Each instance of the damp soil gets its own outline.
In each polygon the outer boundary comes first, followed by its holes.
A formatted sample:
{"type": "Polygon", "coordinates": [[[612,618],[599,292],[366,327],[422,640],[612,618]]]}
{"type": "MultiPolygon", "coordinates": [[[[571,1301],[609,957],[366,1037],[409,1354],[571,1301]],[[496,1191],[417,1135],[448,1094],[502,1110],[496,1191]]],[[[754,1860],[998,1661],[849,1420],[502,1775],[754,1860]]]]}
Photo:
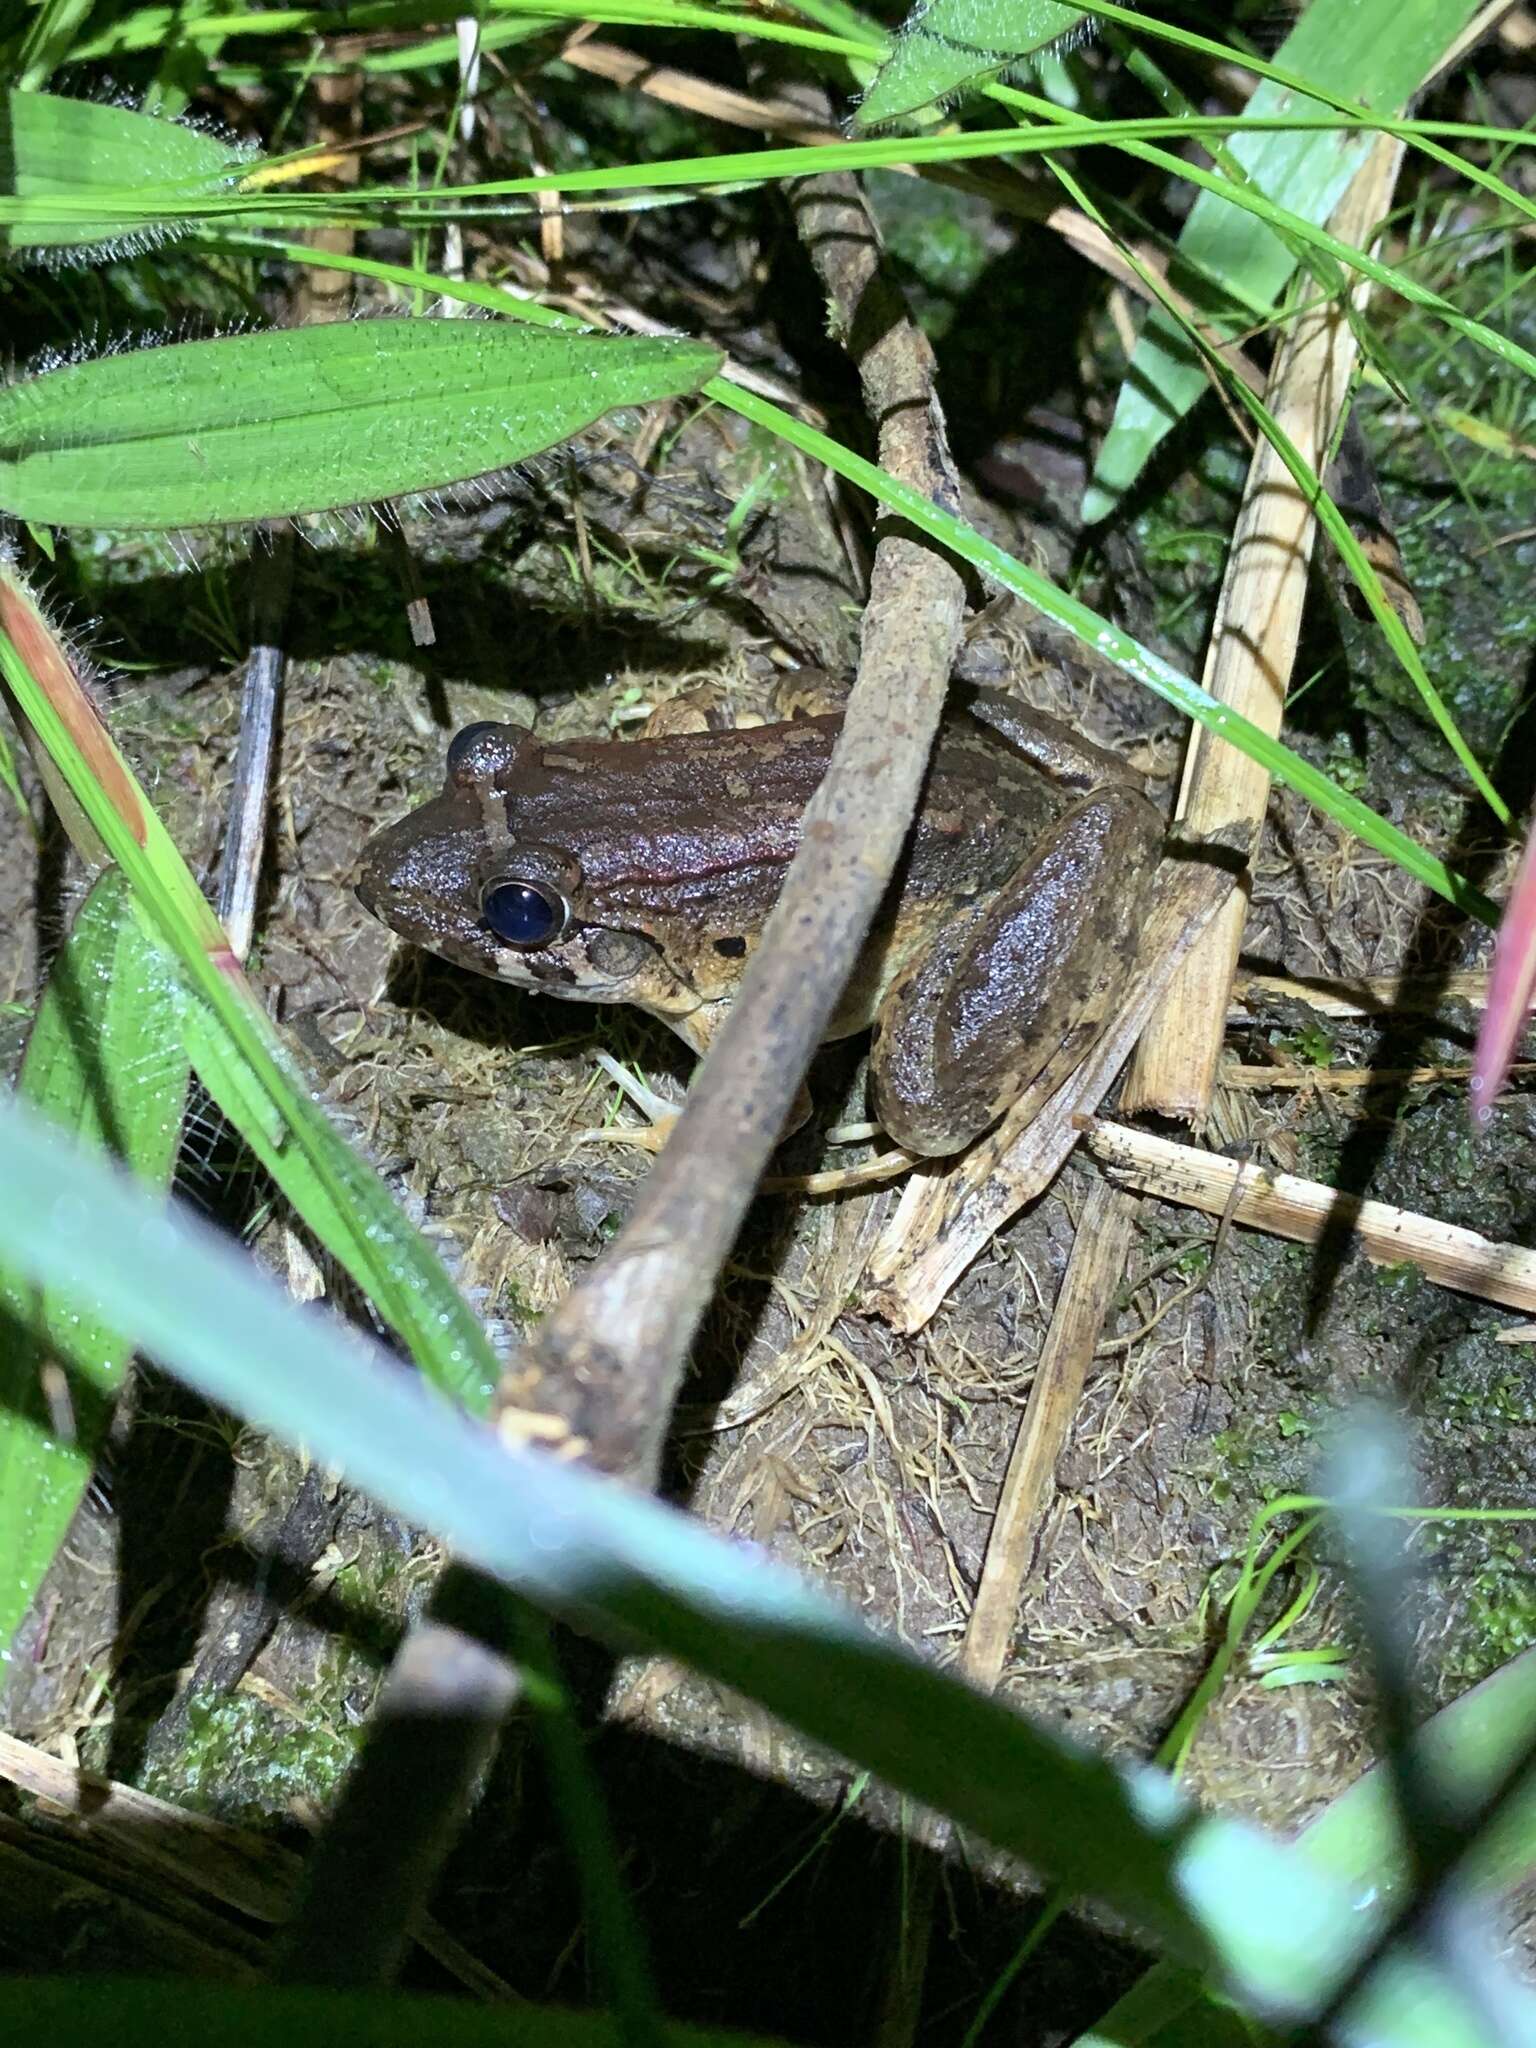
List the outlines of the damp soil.
{"type": "MultiPolygon", "coordinates": [[[[300,547],[255,980],[337,1118],[430,1236],[506,1348],[603,1252],[649,1163],[599,1050],[676,1095],[689,1078],[684,1050],[642,1017],[524,998],[400,947],[352,894],[364,839],[436,786],[448,737],[474,718],[518,719],[551,736],[631,729],[656,703],[705,682],[745,704],[784,666],[853,664],[861,566],[845,542],[864,515],[732,419],[683,409],[616,420],[469,504],[414,510],[405,524],[438,633],[430,651],[412,649],[389,555],[367,532],[317,531],[300,547]]],[[[1253,1515],[1277,1495],[1316,1488],[1334,1419],[1363,1396],[1387,1400],[1410,1419],[1423,1501],[1536,1508],[1536,1367],[1508,1312],[1366,1260],[1349,1240],[1303,1249],[1148,1200],[1038,1537],[1002,1687],[1010,1704],[1121,1757],[1150,1756],[1208,1664],[1253,1515]]],[[[145,1370],[137,1375],[100,1478],[16,1648],[3,1713],[13,1733],[183,1805],[292,1839],[322,1816],[358,1746],[381,1669],[442,1561],[430,1540],[145,1370]]],[[[862,1307],[855,1274],[891,1192],[757,1202],[697,1345],[666,1484],[709,1524],[762,1542],[943,1663],[953,1660],[1091,1169],[1079,1161],[977,1261],[921,1336],[899,1337],[862,1307]],[[771,1371],[835,1289],[849,1300],[789,1386],[742,1427],[718,1427],[720,1400],[771,1371]]],[[[668,2011],[829,2044],[865,2030],[914,1863],[895,1803],[713,1685],[655,1659],[610,1664],[575,1642],[566,1647],[668,2011]]],[[[1184,662],[1197,664],[1243,464],[1235,446],[1180,460],[1108,537],[1077,533],[1071,511],[1114,390],[1110,327],[1091,281],[1071,270],[1038,358],[1001,384],[976,365],[1039,278],[1042,236],[889,179],[876,184],[891,244],[933,331],[968,482],[967,515],[1184,662]]],[[[1465,1066],[1475,1016],[1452,999],[1400,1019],[1350,1024],[1280,1001],[1234,1030],[1230,1056],[1306,1085],[1221,1091],[1213,1138],[1295,1171],[1521,1243],[1536,1231],[1536,1096],[1516,1090],[1488,1134],[1472,1134],[1459,1082],[1335,1088],[1330,1068],[1465,1066]]],[[[196,872],[215,877],[239,706],[238,642],[253,573],[247,541],[223,537],[175,553],[132,542],[61,548],[53,593],[119,675],[99,685],[109,719],[196,872]]],[[[1362,418],[1455,707],[1517,811],[1528,802],[1534,487],[1519,457],[1453,466],[1385,400],[1367,399],[1362,418]]],[[[1277,793],[1257,866],[1245,964],[1305,979],[1447,974],[1486,958],[1485,937],[1292,797],[1277,793]]],[[[1508,867],[1436,734],[1323,568],[1315,579],[1294,743],[1495,892],[1508,867]]],[[[1371,1756],[1371,1694],[1335,1560],[1321,1552],[1319,1587],[1282,1646],[1339,1653],[1330,1682],[1264,1686],[1241,1664],[1193,1743],[1188,1780],[1202,1800],[1289,1831],[1355,1778],[1371,1756]]],[[[441,1921],[520,1994],[577,2002],[593,1997],[578,1900],[535,1756],[513,1730],[434,1907],[441,1921]]],[[[842,431],[860,433],[847,369],[796,307],[816,304],[792,238],[741,211],[734,245],[688,208],[638,232],[658,308],[717,333],[740,358],[817,396],[842,431]]],[[[1424,1707],[1451,1698],[1536,1638],[1528,1537],[1425,1531],[1412,1551],[1424,1707]]],[[[982,619],[962,666],[1122,748],[1168,798],[1180,763],[1178,724],[1158,703],[1015,606],[982,619]]],[[[48,961],[84,885],[27,779],[29,814],[0,837],[0,1053],[13,1065],[48,961]]],[[[957,1849],[943,1868],[927,2006],[932,2041],[956,2039],[1028,1922],[1030,1877],[957,1849]]],[[[180,1184],[280,1276],[363,1312],[209,1116],[196,1116],[180,1184]]],[[[1048,2041],[1092,2020],[1135,1970],[1135,1953],[1101,1920],[1067,1918],[1004,2017],[1018,2041],[1048,2041]]],[[[859,1046],[830,1048],[811,1075],[818,1118],[795,1163],[836,1163],[820,1132],[863,1099],[859,1046]]],[[[154,1961],[152,1935],[94,1899],[91,1961],[154,1961]]],[[[64,1905],[42,1901],[24,1933],[30,1964],[81,1960],[64,1905]]],[[[1460,356],[1400,315],[1399,348],[1453,383],[1460,356]]]]}

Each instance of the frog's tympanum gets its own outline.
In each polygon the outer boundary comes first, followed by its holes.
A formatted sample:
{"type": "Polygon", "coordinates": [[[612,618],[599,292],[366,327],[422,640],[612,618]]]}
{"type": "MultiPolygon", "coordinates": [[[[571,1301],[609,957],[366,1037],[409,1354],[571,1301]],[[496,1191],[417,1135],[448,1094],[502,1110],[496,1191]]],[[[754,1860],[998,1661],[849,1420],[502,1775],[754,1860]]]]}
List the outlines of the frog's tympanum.
{"type": "MultiPolygon", "coordinates": [[[[631,1003],[659,1017],[701,1053],[735,994],[799,841],[803,810],[822,777],[842,720],[837,712],[737,730],[674,732],[636,739],[543,740],[517,724],[475,723],[450,743],[443,792],[371,840],[358,889],[365,907],[407,939],[465,967],[533,992],[588,1001],[631,1003]]],[[[1077,1057],[1133,961],[1163,832],[1160,815],[1118,759],[999,693],[966,691],[947,710],[899,874],[826,1036],[835,1039],[871,1027],[873,1110],[897,1143],[919,1155],[953,1153],[981,1134],[1023,1091],[1077,1057]]]]}

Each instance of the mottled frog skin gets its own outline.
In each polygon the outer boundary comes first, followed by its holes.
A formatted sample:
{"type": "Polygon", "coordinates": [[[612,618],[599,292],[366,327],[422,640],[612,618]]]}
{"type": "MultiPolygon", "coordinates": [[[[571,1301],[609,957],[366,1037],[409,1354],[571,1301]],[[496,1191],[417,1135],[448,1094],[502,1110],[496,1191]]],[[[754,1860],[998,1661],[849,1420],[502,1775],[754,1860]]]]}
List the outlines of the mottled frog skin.
{"type": "MultiPolygon", "coordinates": [[[[803,810],[825,771],[842,719],[838,710],[740,729],[650,732],[637,739],[544,740],[517,724],[470,725],[451,742],[442,792],[375,837],[365,851],[357,892],[368,909],[405,938],[471,970],[544,995],[634,1005],[660,1018],[702,1053],[733,998],[799,842],[803,810]]],[[[945,717],[899,874],[826,1035],[835,1039],[870,1027],[873,1109],[897,1143],[922,1156],[948,1154],[969,1144],[1030,1086],[1072,1064],[1131,966],[1164,831],[1160,815],[1119,759],[1000,693],[957,691],[945,717]]],[[[812,701],[834,702],[832,685],[811,686],[812,701]]]]}

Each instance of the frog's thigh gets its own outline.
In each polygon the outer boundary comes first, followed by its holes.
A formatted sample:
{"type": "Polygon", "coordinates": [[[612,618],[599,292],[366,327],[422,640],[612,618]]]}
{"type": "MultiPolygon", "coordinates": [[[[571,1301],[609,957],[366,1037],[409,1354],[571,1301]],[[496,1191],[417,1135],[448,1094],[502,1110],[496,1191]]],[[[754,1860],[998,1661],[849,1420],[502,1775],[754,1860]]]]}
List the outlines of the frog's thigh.
{"type": "Polygon", "coordinates": [[[905,1148],[929,1157],[959,1150],[985,1130],[1038,1076],[1072,1031],[1101,1020],[1117,985],[1131,966],[1163,830],[1162,818],[1150,801],[1132,790],[1098,790],[1068,811],[997,895],[955,920],[934,946],[893,985],[882,1004],[872,1059],[875,1110],[886,1130],[905,1148]]]}

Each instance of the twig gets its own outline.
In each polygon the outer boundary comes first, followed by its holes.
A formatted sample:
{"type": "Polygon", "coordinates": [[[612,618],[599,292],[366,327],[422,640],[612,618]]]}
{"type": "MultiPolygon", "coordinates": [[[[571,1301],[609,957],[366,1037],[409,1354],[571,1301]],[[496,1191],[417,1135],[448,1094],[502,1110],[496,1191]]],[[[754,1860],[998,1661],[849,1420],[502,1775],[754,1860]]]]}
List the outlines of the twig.
{"type": "Polygon", "coordinates": [[[1099,1181],[1087,1199],[1000,1494],[978,1588],[967,1626],[961,1662],[969,1678],[988,1690],[994,1690],[1001,1677],[1035,1543],[1040,1513],[1080,1400],[1088,1368],[1129,1250],[1136,1200],[1107,1182],[1099,1181]]]}
{"type": "Polygon", "coordinates": [[[255,558],[251,644],[242,693],[239,733],[217,904],[235,958],[246,960],[252,939],[266,830],[276,726],[286,666],[285,630],[292,576],[293,533],[286,519],[268,529],[270,540],[255,558]]]}
{"type": "Polygon", "coordinates": [[[1232,1222],[1300,1242],[1316,1243],[1327,1228],[1343,1223],[1369,1258],[1380,1264],[1412,1263],[1438,1285],[1528,1312],[1536,1308],[1536,1251],[1485,1239],[1481,1234],[1379,1201],[1346,1194],[1332,1187],[1104,1121],[1095,1121],[1086,1132],[1087,1147],[1120,1185],[1220,1216],[1230,1209],[1232,1222]]]}
{"type": "MultiPolygon", "coordinates": [[[[504,1434],[562,1439],[603,1468],[652,1484],[690,1342],[790,1106],[888,884],[915,809],[960,633],[964,596],[960,575],[943,557],[888,525],[876,546],[858,670],[835,755],[806,816],[800,849],[732,1011],[693,1085],[677,1128],[622,1232],[592,1275],[543,1325],[502,1382],[495,1405],[504,1434]]],[[[474,1779],[518,1688],[513,1666],[475,1640],[455,1640],[455,1612],[477,1592],[474,1574],[454,1566],[402,1660],[429,1687],[439,1665],[455,1673],[451,1696],[427,1701],[440,1726],[430,1775],[419,1764],[423,1721],[401,1718],[402,1677],[396,1677],[342,1805],[337,1853],[325,1850],[290,1938],[289,1975],[324,1969],[342,1928],[355,1926],[360,1850],[404,1861],[406,1880],[369,1903],[370,1962],[380,1970],[399,1953],[402,1926],[428,1892],[474,1779]],[[417,1795],[402,1815],[397,1792],[406,1781],[417,1795]]],[[[881,266],[876,235],[854,180],[827,176],[794,188],[797,219],[859,370],[883,466],[952,509],[959,495],[933,386],[932,353],[881,266]]]]}
{"type": "Polygon", "coordinates": [[[1450,1001],[1463,1001],[1480,1008],[1487,1002],[1489,971],[1485,968],[1444,975],[1406,972],[1381,977],[1340,980],[1302,979],[1261,974],[1239,974],[1232,990],[1232,1001],[1246,1012],[1271,997],[1301,1002],[1325,1016],[1347,1018],[1386,1016],[1406,1009],[1435,1013],[1450,1001]]]}
{"type": "MultiPolygon", "coordinates": [[[[369,1738],[329,1824],[305,1867],[303,1883],[272,1960],[272,1977],[280,1983],[343,1987],[391,1981],[467,1811],[504,1719],[520,1696],[516,1667],[469,1632],[435,1620],[408,1633],[378,1698],[369,1738]]],[[[461,1570],[451,1570],[434,1605],[438,1612],[478,1583],[461,1570]]]]}
{"type": "MultiPolygon", "coordinates": [[[[958,572],[931,549],[889,526],[879,537],[864,618],[859,668],[831,765],[805,816],[801,846],[735,1005],[690,1090],[680,1123],[612,1249],[588,1281],[555,1310],[500,1392],[504,1427],[548,1431],[553,1417],[598,1465],[650,1484],[654,1476],[688,1344],[809,1062],[889,881],[914,810],[959,637],[964,593],[958,572]]],[[[879,427],[880,462],[943,504],[959,500],[933,384],[932,353],[882,266],[876,233],[853,179],[835,174],[803,181],[791,190],[798,228],[830,300],[834,321],[858,364],[867,408],[879,427]]]]}
{"type": "MultiPolygon", "coordinates": [[[[1257,1092],[1292,1090],[1315,1092],[1339,1091],[1361,1092],[1387,1086],[1397,1088],[1423,1086],[1443,1082],[1467,1083],[1474,1070],[1465,1063],[1410,1067],[1282,1067],[1239,1064],[1221,1066],[1217,1077],[1219,1086],[1257,1092]]],[[[1536,1062],[1525,1061],[1512,1064],[1508,1073],[1524,1075],[1536,1069],[1536,1062]]]]}
{"type": "MultiPolygon", "coordinates": [[[[1313,507],[1267,438],[1256,444],[1221,592],[1203,679],[1208,691],[1277,736],[1297,646],[1316,522],[1313,507]]],[[[1144,1038],[1126,1085],[1126,1109],[1151,1108],[1199,1123],[1208,1109],[1247,906],[1244,893],[1235,895],[1177,976],[1144,1038]]],[[[1348,311],[1362,304],[1368,288],[1362,280],[1344,298],[1303,314],[1288,327],[1277,349],[1270,404],[1277,423],[1314,471],[1320,473],[1347,397],[1357,349],[1348,311]]],[[[1190,837],[1227,845],[1249,860],[1264,818],[1270,785],[1269,772],[1227,743],[1197,727],[1191,734],[1176,817],[1190,837]]],[[[1403,146],[1382,137],[1333,216],[1334,231],[1345,241],[1362,244],[1376,227],[1390,198],[1403,146]]]]}
{"type": "MultiPolygon", "coordinates": [[[[992,1692],[1000,1681],[1034,1547],[1040,1512],[1080,1397],[1090,1359],[1126,1260],[1136,1202],[1100,1180],[1085,1205],[1024,1416],[1020,1424],[999,1497],[976,1597],[966,1627],[960,1666],[977,1687],[992,1692]]],[[[901,1937],[886,1973],[882,2006],[875,2034],[876,2048],[906,2048],[916,2034],[943,1859],[955,1833],[953,1822],[938,1817],[929,1828],[903,1900],[901,1937]]],[[[1033,1943],[1063,1908],[1066,1900],[1054,1895],[1030,1937],[1033,1943]]]]}
{"type": "MultiPolygon", "coordinates": [[[[268,547],[257,555],[254,565],[251,642],[242,696],[240,728],[217,905],[234,956],[243,962],[250,951],[266,834],[273,754],[286,670],[286,624],[292,578],[293,529],[285,519],[267,526],[268,547]]],[[[360,76],[354,62],[359,46],[343,38],[333,52],[344,68],[316,82],[316,122],[321,146],[351,141],[357,137],[361,117],[360,76]]],[[[322,324],[345,319],[351,303],[352,276],[344,270],[305,270],[294,284],[287,313],[293,325],[322,324]]],[[[316,228],[308,238],[317,250],[350,255],[356,231],[342,225],[316,228]]],[[[350,153],[334,162],[322,182],[329,190],[355,185],[361,172],[359,156],[350,153]]]]}

